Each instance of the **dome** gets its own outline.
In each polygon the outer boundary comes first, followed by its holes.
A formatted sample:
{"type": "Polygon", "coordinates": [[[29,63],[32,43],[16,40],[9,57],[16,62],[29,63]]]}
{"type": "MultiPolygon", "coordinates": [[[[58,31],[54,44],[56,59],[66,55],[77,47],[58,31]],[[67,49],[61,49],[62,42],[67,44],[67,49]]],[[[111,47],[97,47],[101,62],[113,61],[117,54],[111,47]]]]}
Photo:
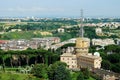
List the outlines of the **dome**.
{"type": "Polygon", "coordinates": [[[98,56],[99,58],[100,54],[99,52],[95,52],[94,55],[94,56],[98,56]]]}

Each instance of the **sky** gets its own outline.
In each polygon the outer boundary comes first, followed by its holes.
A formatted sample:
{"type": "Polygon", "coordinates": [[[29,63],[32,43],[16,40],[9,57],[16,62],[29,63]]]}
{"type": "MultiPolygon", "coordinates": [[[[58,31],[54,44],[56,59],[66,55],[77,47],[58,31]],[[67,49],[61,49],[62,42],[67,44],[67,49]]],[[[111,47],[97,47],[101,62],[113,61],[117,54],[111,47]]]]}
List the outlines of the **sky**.
{"type": "Polygon", "coordinates": [[[120,17],[120,0],[0,0],[0,17],[33,17],[31,16],[38,17],[80,17],[80,10],[83,9],[84,13],[84,17],[120,17]]]}

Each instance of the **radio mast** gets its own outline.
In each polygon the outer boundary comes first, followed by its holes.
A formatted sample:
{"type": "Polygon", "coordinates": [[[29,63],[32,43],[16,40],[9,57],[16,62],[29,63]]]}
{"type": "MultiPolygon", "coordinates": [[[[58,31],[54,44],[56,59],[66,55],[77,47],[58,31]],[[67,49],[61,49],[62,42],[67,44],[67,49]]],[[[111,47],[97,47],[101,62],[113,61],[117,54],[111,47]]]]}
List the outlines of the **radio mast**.
{"type": "Polygon", "coordinates": [[[80,24],[79,28],[80,26],[79,37],[83,38],[84,37],[84,33],[83,24],[83,10],[81,8],[81,16],[80,20],[80,24]]]}

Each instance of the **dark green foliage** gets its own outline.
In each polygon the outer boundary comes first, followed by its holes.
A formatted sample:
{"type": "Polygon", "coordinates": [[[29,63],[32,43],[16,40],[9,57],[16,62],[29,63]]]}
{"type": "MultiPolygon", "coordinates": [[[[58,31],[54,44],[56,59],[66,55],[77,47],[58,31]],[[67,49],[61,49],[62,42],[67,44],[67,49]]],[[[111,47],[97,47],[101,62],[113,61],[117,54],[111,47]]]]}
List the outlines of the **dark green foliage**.
{"type": "MultiPolygon", "coordinates": [[[[98,50],[98,53],[99,51],[102,58],[102,68],[105,69],[110,70],[115,72],[120,73],[120,67],[119,69],[120,65],[119,66],[120,62],[120,46],[118,45],[109,45],[104,47],[106,48],[104,49],[98,50]],[[109,53],[111,54],[106,54],[109,53]]],[[[93,50],[96,51],[95,48],[97,47],[90,47],[90,51],[93,52],[93,50]]]]}
{"type": "Polygon", "coordinates": [[[95,30],[95,28],[93,28],[85,26],[84,28],[85,32],[84,36],[90,38],[91,39],[96,38],[100,38],[96,35],[95,30]]]}
{"type": "Polygon", "coordinates": [[[84,79],[89,79],[90,77],[90,70],[89,72],[88,68],[82,68],[81,70],[84,76],[84,79]]]}
{"type": "Polygon", "coordinates": [[[74,43],[68,43],[70,44],[66,44],[62,46],[61,45],[61,49],[69,47],[75,47],[76,44],[74,43]]]}
{"type": "Polygon", "coordinates": [[[107,59],[112,63],[116,63],[120,62],[120,54],[115,53],[117,54],[112,54],[108,55],[107,59]]]}
{"type": "Polygon", "coordinates": [[[66,67],[62,65],[61,65],[57,67],[55,71],[54,80],[71,80],[70,73],[67,69],[66,71],[66,67]]]}
{"type": "Polygon", "coordinates": [[[34,66],[31,71],[32,74],[40,78],[47,79],[48,78],[47,71],[47,66],[44,64],[38,64],[34,66]]]}
{"type": "Polygon", "coordinates": [[[57,62],[49,66],[48,72],[48,76],[50,80],[61,80],[65,79],[66,80],[70,80],[70,73],[66,68],[66,63],[61,62],[57,62]]]}
{"type": "Polygon", "coordinates": [[[111,38],[115,38],[113,39],[118,38],[120,38],[116,35],[112,35],[108,37],[111,38]]]}
{"type": "Polygon", "coordinates": [[[110,52],[120,53],[120,46],[116,45],[107,45],[109,46],[105,46],[105,51],[107,52],[112,51],[110,52]]]}
{"type": "Polygon", "coordinates": [[[120,63],[115,63],[117,64],[112,65],[112,69],[111,70],[115,72],[120,73],[120,63]]]}
{"type": "Polygon", "coordinates": [[[32,49],[26,49],[28,50],[18,51],[0,51],[0,64],[4,66],[4,67],[7,66],[11,67],[9,66],[13,67],[29,65],[39,63],[43,63],[48,65],[53,63],[59,60],[59,55],[56,53],[52,53],[52,52],[41,49],[36,50],[32,49]],[[13,60],[13,56],[17,56],[16,57],[18,60],[17,61],[13,60]]]}
{"type": "Polygon", "coordinates": [[[3,25],[0,25],[0,31],[4,31],[3,25]]]}
{"type": "Polygon", "coordinates": [[[110,70],[111,68],[111,63],[107,60],[103,60],[102,63],[102,67],[107,70],[110,70]]]}
{"type": "Polygon", "coordinates": [[[84,77],[83,73],[81,72],[80,71],[77,77],[77,80],[85,80],[84,77]]]}
{"type": "Polygon", "coordinates": [[[91,77],[95,79],[96,80],[101,80],[101,77],[100,79],[99,75],[91,73],[91,77]]]}

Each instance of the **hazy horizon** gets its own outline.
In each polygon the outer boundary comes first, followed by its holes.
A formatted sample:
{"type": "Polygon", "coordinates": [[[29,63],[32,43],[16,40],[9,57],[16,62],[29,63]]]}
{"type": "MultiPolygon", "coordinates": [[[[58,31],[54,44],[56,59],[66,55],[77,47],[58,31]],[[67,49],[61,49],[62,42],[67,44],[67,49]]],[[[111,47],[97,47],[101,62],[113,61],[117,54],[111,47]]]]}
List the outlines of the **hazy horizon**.
{"type": "Polygon", "coordinates": [[[120,4],[119,6],[120,0],[90,0],[91,1],[85,0],[43,0],[45,1],[41,0],[26,0],[22,1],[22,0],[21,1],[15,0],[0,0],[1,1],[0,6],[0,17],[33,17],[31,16],[38,17],[74,17],[72,18],[76,17],[80,17],[80,9],[83,9],[84,11],[84,17],[102,18],[106,17],[104,18],[115,18],[120,17],[120,10],[119,12],[120,4]]]}

